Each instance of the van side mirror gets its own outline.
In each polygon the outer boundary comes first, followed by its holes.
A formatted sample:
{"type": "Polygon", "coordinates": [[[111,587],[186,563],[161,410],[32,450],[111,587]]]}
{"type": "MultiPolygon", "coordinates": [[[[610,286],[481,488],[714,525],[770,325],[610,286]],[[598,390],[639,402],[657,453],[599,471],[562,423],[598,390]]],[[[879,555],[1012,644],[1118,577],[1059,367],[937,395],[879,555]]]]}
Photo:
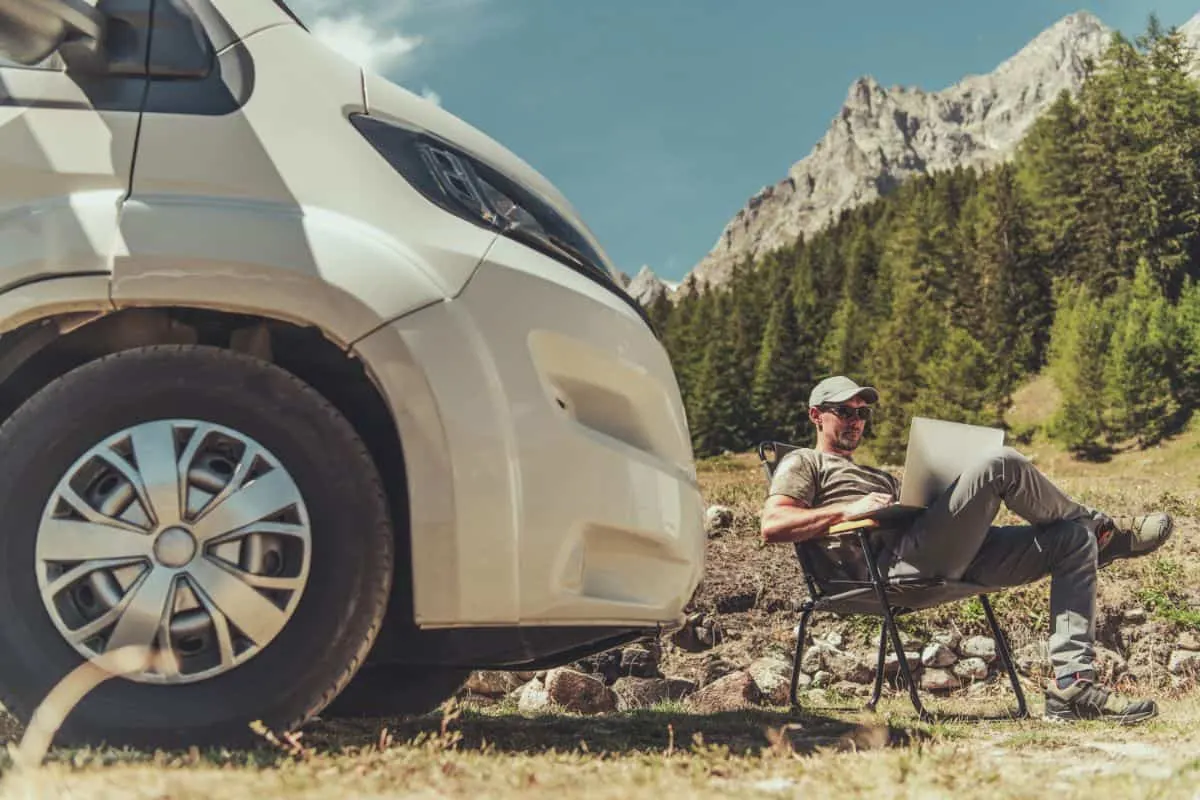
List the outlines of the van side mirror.
{"type": "Polygon", "coordinates": [[[25,65],[38,64],[68,43],[90,51],[99,48],[104,37],[105,16],[84,0],[0,0],[0,53],[14,62],[25,65]]]}

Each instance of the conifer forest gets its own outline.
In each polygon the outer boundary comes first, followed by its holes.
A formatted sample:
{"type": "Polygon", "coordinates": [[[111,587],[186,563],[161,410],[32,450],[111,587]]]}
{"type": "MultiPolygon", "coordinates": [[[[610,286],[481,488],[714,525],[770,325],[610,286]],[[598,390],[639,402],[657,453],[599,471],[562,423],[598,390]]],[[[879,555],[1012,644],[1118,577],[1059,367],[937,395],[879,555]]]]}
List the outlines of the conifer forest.
{"type": "Polygon", "coordinates": [[[901,462],[909,419],[915,415],[1002,426],[1016,388],[1038,373],[1050,376],[1062,399],[1043,433],[1081,457],[1098,457],[1118,446],[1149,447],[1186,425],[1200,403],[1200,84],[1188,75],[1194,57],[1178,33],[1162,31],[1152,19],[1145,33],[1133,40],[1117,36],[1074,96],[1064,93],[1030,129],[1010,161],[984,169],[960,168],[904,182],[882,198],[842,214],[814,236],[736,266],[730,280],[720,286],[657,299],[646,307],[680,380],[697,457],[749,449],[765,438],[810,444],[814,435],[807,417],[807,395],[817,379],[842,373],[878,388],[883,395],[866,434],[873,455],[889,464],[901,462]]]}

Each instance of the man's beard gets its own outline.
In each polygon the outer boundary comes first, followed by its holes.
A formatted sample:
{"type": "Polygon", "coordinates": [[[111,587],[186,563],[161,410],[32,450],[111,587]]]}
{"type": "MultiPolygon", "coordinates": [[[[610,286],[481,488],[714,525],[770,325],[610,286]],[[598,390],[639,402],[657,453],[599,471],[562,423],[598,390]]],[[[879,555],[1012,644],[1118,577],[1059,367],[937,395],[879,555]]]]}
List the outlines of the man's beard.
{"type": "Polygon", "coordinates": [[[834,438],[838,448],[848,451],[853,451],[861,443],[862,437],[862,433],[851,430],[844,430],[834,438]]]}

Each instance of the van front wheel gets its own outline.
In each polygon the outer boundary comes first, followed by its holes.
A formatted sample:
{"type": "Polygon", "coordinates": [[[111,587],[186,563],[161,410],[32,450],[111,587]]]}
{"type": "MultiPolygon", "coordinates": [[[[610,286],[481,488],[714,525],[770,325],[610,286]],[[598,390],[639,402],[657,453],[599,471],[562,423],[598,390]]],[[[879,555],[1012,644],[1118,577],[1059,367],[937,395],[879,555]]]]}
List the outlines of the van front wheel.
{"type": "Polygon", "coordinates": [[[155,346],[121,352],[79,367],[34,394],[0,429],[0,605],[0,692],[9,711],[27,724],[49,693],[84,662],[111,668],[119,653],[121,672],[96,686],[65,712],[56,742],[165,748],[251,744],[255,722],[277,731],[294,729],[317,713],[348,684],[371,648],[385,612],[393,574],[392,532],[386,499],[373,460],[348,422],[315,390],[271,363],[204,346],[155,346]]]}

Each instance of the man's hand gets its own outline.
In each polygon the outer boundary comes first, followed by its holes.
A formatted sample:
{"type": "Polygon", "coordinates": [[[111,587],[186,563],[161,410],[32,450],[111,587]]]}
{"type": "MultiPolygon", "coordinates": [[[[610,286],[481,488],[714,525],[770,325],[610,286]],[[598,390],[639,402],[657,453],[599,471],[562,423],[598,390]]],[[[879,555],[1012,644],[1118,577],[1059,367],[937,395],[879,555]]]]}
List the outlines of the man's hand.
{"type": "Polygon", "coordinates": [[[893,504],[893,498],[891,494],[885,493],[875,492],[864,496],[846,506],[845,511],[846,517],[852,517],[867,513],[893,504]]]}

